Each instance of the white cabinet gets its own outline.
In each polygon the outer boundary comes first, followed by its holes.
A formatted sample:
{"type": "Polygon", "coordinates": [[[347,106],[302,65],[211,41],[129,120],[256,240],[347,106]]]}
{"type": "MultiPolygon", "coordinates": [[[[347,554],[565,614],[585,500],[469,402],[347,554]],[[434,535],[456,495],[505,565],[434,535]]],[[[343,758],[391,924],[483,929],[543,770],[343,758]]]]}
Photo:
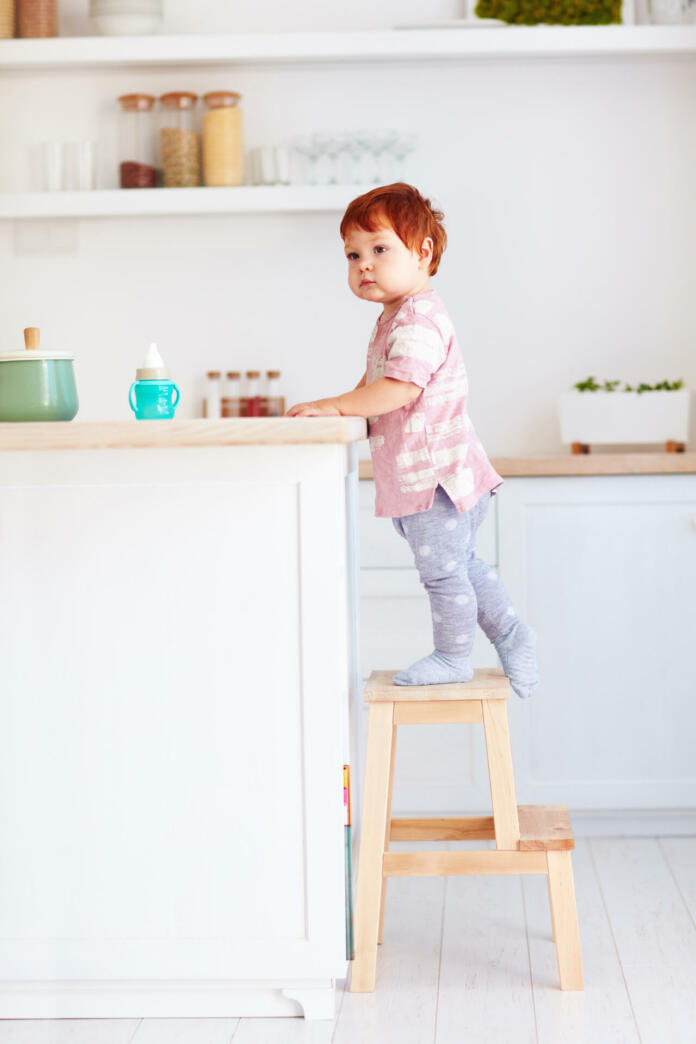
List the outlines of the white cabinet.
{"type": "MultiPolygon", "coordinates": [[[[512,697],[509,706],[519,803],[566,803],[574,810],[588,810],[596,826],[609,810],[692,810],[696,804],[693,739],[696,722],[696,689],[692,661],[696,638],[696,475],[629,475],[506,479],[482,528],[478,554],[497,567],[519,613],[538,631],[541,684],[529,702],[512,697]]],[[[393,531],[390,520],[372,519],[373,482],[361,481],[361,673],[402,666],[431,650],[429,603],[418,581],[407,544],[393,531]]],[[[477,729],[450,726],[404,729],[397,755],[394,804],[397,812],[453,813],[490,807],[484,743],[477,729]]],[[[477,666],[497,665],[496,653],[480,631],[473,655],[477,666]]]]}
{"type": "Polygon", "coordinates": [[[354,685],[348,593],[355,552],[350,515],[356,460],[346,445],[234,446],[230,447],[0,453],[0,660],[3,666],[0,739],[0,1017],[114,1017],[333,1014],[335,979],[345,976],[345,898],[342,764],[349,761],[348,706],[354,685]]]}
{"type": "Polygon", "coordinates": [[[696,582],[696,475],[629,476],[507,480],[502,494],[499,527],[501,573],[522,614],[538,632],[541,686],[527,707],[515,706],[516,762],[524,802],[564,801],[579,809],[683,809],[696,807],[696,764],[693,741],[696,722],[696,684],[693,671],[696,625],[694,597],[696,582]]]}

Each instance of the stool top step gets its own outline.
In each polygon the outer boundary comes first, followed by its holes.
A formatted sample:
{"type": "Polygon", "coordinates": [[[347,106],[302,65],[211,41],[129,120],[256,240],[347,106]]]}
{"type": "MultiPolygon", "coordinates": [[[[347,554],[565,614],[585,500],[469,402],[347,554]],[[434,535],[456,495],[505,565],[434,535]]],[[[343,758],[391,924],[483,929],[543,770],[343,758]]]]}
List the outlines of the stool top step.
{"type": "Polygon", "coordinates": [[[467,683],[436,684],[427,686],[410,686],[396,685],[391,682],[396,671],[377,670],[372,672],[366,684],[363,697],[365,702],[401,702],[452,701],[494,699],[508,699],[511,693],[509,680],[500,668],[476,669],[474,679],[467,683]]]}

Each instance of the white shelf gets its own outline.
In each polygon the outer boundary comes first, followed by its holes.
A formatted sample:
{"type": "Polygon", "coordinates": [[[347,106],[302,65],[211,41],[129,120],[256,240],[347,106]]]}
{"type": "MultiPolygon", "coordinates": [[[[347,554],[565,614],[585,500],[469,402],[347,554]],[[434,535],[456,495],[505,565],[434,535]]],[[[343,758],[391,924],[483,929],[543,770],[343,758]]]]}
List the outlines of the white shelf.
{"type": "Polygon", "coordinates": [[[592,26],[463,26],[459,28],[403,29],[378,31],[251,34],[168,35],[119,37],[90,37],[0,40],[0,72],[51,68],[60,69],[118,67],[172,64],[197,66],[277,63],[396,60],[434,60],[521,57],[594,57],[606,55],[696,55],[696,26],[628,25],[592,26]]]}
{"type": "Polygon", "coordinates": [[[191,188],[124,189],[72,192],[0,193],[0,219],[73,217],[147,216],[277,212],[342,211],[355,196],[370,189],[369,185],[352,185],[242,186],[234,188],[217,188],[203,187],[191,188]]]}

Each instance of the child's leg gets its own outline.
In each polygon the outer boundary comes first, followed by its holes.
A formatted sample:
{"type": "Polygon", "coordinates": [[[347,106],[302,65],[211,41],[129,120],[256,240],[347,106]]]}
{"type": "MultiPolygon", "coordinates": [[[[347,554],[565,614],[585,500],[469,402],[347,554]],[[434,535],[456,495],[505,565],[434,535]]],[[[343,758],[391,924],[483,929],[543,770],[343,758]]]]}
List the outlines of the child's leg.
{"type": "MultiPolygon", "coordinates": [[[[536,660],[536,636],[530,627],[519,619],[508,594],[496,571],[475,555],[472,542],[468,563],[468,576],[476,594],[478,623],[498,652],[505,674],[509,677],[513,690],[522,698],[528,698],[538,683],[538,670],[536,660]]],[[[471,510],[479,516],[475,518],[476,529],[484,519],[490,497],[485,497],[471,510]]]]}
{"type": "Polygon", "coordinates": [[[393,520],[398,532],[406,538],[413,552],[421,580],[430,598],[435,651],[394,676],[395,684],[421,685],[468,681],[474,676],[470,656],[473,644],[477,610],[475,592],[468,575],[467,562],[475,531],[470,513],[459,514],[442,487],[438,487],[432,507],[427,511],[393,520]]]}

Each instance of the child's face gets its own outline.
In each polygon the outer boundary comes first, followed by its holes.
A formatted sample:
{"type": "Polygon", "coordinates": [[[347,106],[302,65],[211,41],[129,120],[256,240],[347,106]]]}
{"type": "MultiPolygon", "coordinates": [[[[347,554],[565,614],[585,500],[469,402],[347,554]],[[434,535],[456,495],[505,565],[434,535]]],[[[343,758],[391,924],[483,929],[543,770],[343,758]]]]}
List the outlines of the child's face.
{"type": "Polygon", "coordinates": [[[409,250],[390,225],[384,225],[373,232],[354,226],[349,229],[345,241],[345,252],[348,262],[348,280],[350,289],[358,298],[382,304],[388,312],[391,305],[395,306],[405,297],[429,288],[429,269],[432,256],[432,240],[426,239],[420,251],[409,250]]]}

